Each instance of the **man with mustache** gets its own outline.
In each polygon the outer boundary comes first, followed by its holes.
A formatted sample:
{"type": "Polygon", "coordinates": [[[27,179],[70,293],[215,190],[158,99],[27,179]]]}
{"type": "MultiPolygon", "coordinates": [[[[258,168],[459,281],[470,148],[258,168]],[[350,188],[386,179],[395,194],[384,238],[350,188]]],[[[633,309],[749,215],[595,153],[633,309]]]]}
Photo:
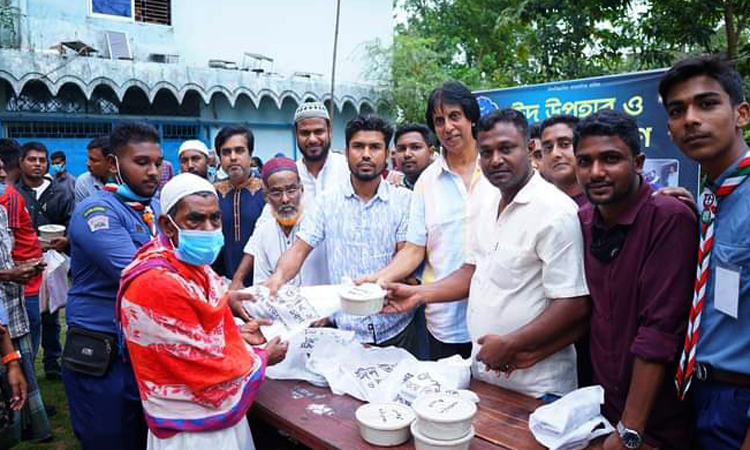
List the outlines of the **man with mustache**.
{"type": "Polygon", "coordinates": [[[87,147],[87,165],[88,171],[79,176],[76,180],[75,193],[75,200],[77,204],[90,195],[100,190],[108,180],[109,176],[109,163],[106,157],[110,154],[109,140],[109,136],[101,136],[90,141],[87,147]]]}
{"type": "Polygon", "coordinates": [[[573,151],[573,138],[575,129],[579,121],[577,117],[569,115],[558,115],[545,119],[541,125],[541,136],[542,162],[541,169],[545,178],[572,198],[579,207],[589,203],[577,181],[575,170],[575,157],[573,151]]]}
{"type": "Polygon", "coordinates": [[[398,171],[392,171],[387,179],[394,184],[401,185],[413,191],[417,180],[421,174],[435,159],[435,147],[434,136],[426,125],[414,123],[407,123],[400,126],[394,134],[395,148],[394,153],[398,171]]]}
{"type": "Polygon", "coordinates": [[[110,183],[78,204],[71,219],[70,228],[72,285],[69,292],[66,310],[68,334],[63,355],[63,376],[73,429],[83,449],[139,450],[146,447],[146,427],[136,381],[124,348],[117,345],[118,330],[115,321],[115,299],[120,283],[121,271],[130,264],[137,250],[155,236],[159,205],[154,196],[158,188],[163,158],[158,131],[144,122],[122,122],[114,128],[110,137],[110,183]]]}
{"type": "Polygon", "coordinates": [[[477,128],[481,171],[494,189],[486,193],[487,203],[472,224],[470,252],[461,268],[437,282],[420,286],[388,284],[390,294],[387,311],[408,311],[422,304],[448,302],[468,295],[467,326],[474,344],[472,354],[476,360],[472,367],[472,377],[548,401],[574,390],[577,386],[575,352],[570,333],[585,324],[589,311],[589,302],[583,267],[583,242],[574,202],[534,171],[528,155],[527,121],[521,112],[510,109],[493,111],[480,119],[477,128]],[[514,370],[515,362],[519,355],[555,343],[561,335],[568,336],[568,342],[530,367],[514,370]]]}
{"type": "MultiPolygon", "coordinates": [[[[394,186],[382,179],[381,174],[387,163],[388,147],[394,131],[386,120],[376,115],[358,116],[348,122],[345,131],[347,160],[351,174],[350,181],[323,192],[317,196],[314,207],[306,214],[296,241],[282,256],[274,273],[265,283],[273,295],[299,272],[302,265],[314,248],[325,245],[329,280],[333,283],[340,283],[343,277],[357,278],[385,267],[405,241],[411,193],[407,189],[394,186]]],[[[376,314],[362,317],[339,312],[327,320],[326,324],[342,329],[355,331],[357,339],[362,342],[382,346],[398,346],[415,353],[416,338],[412,312],[396,314],[376,314]]]]}
{"type": "Polygon", "coordinates": [[[180,173],[192,173],[205,179],[209,179],[208,171],[209,150],[203,142],[199,140],[189,140],[182,143],[178,151],[178,158],[180,165],[180,173]]]}
{"type": "Polygon", "coordinates": [[[590,326],[590,353],[593,366],[593,383],[605,387],[603,413],[618,429],[604,442],[604,449],[637,449],[644,442],[661,449],[688,449],[694,446],[690,439],[692,426],[687,406],[678,401],[672,378],[685,330],[693,280],[696,248],[696,217],[687,205],[668,195],[653,196],[653,190],[641,174],[645,156],[640,150],[640,139],[636,121],[622,112],[604,110],[582,119],[574,137],[577,177],[591,204],[580,209],[579,214],[584,234],[586,276],[593,304],[590,326]]]}
{"type": "MultiPolygon", "coordinates": [[[[276,157],[264,164],[261,176],[264,187],[264,194],[274,219],[261,222],[245,247],[242,261],[234,276],[230,289],[234,290],[243,288],[242,281],[250,270],[252,269],[254,285],[262,284],[272,275],[282,254],[292,247],[297,238],[303,216],[302,200],[304,193],[296,163],[287,157],[276,157]]],[[[297,286],[323,285],[329,283],[325,257],[321,259],[322,253],[322,246],[313,250],[302,266],[299,273],[289,282],[297,286]]]]}
{"type": "MultiPolygon", "coordinates": [[[[232,279],[240,265],[243,255],[243,248],[254,231],[265,205],[260,179],[251,176],[252,155],[254,148],[254,136],[251,130],[243,126],[234,125],[221,128],[215,139],[215,145],[221,161],[221,165],[228,178],[215,184],[222,213],[222,231],[224,235],[225,245],[214,266],[219,274],[232,279]]],[[[246,285],[252,285],[252,278],[250,273],[241,281],[246,285]]]]}
{"type": "Polygon", "coordinates": [[[750,300],[750,184],[747,177],[750,172],[750,153],[742,135],[750,119],[750,110],[743,91],[743,81],[735,66],[716,57],[704,56],[680,61],[665,74],[659,86],[659,92],[668,115],[668,127],[673,141],[687,157],[699,163],[705,178],[703,191],[698,203],[702,205],[700,254],[690,320],[677,376],[678,387],[683,395],[690,388],[697,418],[696,429],[701,448],[724,450],[750,447],[750,300]]]}

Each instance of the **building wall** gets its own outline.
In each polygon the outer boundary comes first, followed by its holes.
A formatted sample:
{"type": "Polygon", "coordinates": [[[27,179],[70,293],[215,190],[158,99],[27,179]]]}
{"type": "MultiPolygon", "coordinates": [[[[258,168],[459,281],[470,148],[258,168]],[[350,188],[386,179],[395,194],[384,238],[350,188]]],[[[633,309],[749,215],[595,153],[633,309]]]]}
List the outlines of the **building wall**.
{"type": "MultiPolygon", "coordinates": [[[[286,0],[273,2],[233,0],[172,0],[172,26],[166,26],[95,17],[89,14],[90,0],[17,0],[27,18],[22,34],[27,38],[22,41],[23,49],[45,50],[61,41],[81,40],[108,54],[104,30],[128,32],[132,54],[142,60],[147,59],[149,53],[175,53],[180,55],[180,61],[190,66],[205,67],[209,59],[224,59],[241,64],[243,52],[259,53],[275,58],[273,70],[287,75],[297,71],[320,73],[329,79],[331,71],[335,16],[335,0],[286,0]]],[[[377,39],[389,44],[392,39],[392,2],[388,0],[343,0],[341,10],[337,78],[342,81],[362,81],[364,44],[377,39]]]]}

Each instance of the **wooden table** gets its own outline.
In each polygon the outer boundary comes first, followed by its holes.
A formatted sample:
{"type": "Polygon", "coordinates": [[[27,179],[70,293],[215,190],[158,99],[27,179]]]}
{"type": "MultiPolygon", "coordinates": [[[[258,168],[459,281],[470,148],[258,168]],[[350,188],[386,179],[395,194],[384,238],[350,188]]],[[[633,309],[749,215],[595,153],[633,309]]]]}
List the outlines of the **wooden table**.
{"type": "MultiPolygon", "coordinates": [[[[354,411],[363,403],[351,397],[334,395],[328,388],[319,388],[302,381],[285,381],[265,379],[251,411],[253,416],[286,433],[311,449],[349,450],[372,449],[382,448],[371,446],[361,439],[354,411]]],[[[473,422],[476,434],[470,446],[470,450],[541,450],[545,448],[536,442],[528,428],[528,416],[542,403],[535,399],[478,381],[472,381],[470,389],[480,396],[479,410],[473,422]]],[[[409,440],[406,444],[391,448],[397,450],[414,449],[413,442],[409,440]]],[[[590,450],[602,448],[598,443],[591,446],[590,450]]]]}

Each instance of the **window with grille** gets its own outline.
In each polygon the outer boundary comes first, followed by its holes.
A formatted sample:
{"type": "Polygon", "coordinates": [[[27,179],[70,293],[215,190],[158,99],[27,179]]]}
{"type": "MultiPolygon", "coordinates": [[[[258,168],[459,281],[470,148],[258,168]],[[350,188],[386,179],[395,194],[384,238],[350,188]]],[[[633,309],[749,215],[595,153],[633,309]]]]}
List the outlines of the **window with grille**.
{"type": "Polygon", "coordinates": [[[110,134],[112,129],[111,122],[68,122],[46,121],[3,121],[3,128],[5,137],[17,139],[22,138],[91,138],[99,136],[110,134]]]}
{"type": "Polygon", "coordinates": [[[166,25],[171,25],[171,0],[134,0],[135,17],[135,21],[140,22],[152,23],[166,25]]]}
{"type": "Polygon", "coordinates": [[[162,127],[162,135],[164,139],[186,140],[193,139],[197,139],[199,136],[199,125],[183,124],[175,124],[165,123],[162,127]]]}

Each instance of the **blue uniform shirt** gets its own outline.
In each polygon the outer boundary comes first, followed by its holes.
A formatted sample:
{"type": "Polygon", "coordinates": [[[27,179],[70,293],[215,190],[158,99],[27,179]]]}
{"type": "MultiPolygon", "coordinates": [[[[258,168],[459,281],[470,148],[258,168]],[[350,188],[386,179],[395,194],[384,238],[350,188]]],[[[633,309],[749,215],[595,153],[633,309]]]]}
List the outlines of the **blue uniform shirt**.
{"type": "MultiPolygon", "coordinates": [[[[68,325],[106,333],[116,333],[115,320],[115,300],[122,269],[131,262],[137,250],[152,238],[147,225],[143,219],[141,211],[137,211],[122,202],[115,194],[105,191],[99,191],[86,198],[76,206],[70,222],[69,233],[71,249],[71,269],[73,280],[72,286],[69,291],[66,315],[68,325]]],[[[158,201],[154,199],[151,204],[155,219],[159,214],[158,201]]]]}
{"type": "MultiPolygon", "coordinates": [[[[709,364],[716,368],[750,375],[750,334],[748,330],[750,326],[750,219],[750,179],[747,179],[729,195],[720,200],[717,217],[714,227],[715,239],[709,266],[710,274],[707,285],[706,302],[703,309],[701,321],[701,329],[696,351],[696,361],[709,364]],[[714,295],[717,264],[722,266],[740,270],[740,281],[738,315],[736,319],[716,309],[714,305],[714,295]]],[[[738,165],[738,160],[715,180],[714,186],[719,186],[738,165]]]]}

